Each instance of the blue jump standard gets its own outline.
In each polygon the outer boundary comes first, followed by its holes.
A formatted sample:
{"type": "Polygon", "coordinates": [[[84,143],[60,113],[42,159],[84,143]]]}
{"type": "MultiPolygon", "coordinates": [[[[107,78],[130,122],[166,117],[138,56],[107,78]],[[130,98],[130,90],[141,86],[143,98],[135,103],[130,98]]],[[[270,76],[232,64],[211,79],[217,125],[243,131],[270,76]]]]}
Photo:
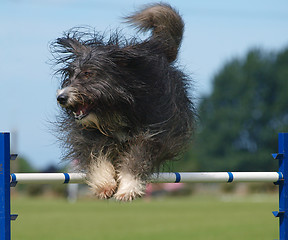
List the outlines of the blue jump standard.
{"type": "Polygon", "coordinates": [[[0,240],[10,240],[11,238],[11,228],[10,203],[10,134],[8,133],[0,133],[0,240]]]}
{"type": "Polygon", "coordinates": [[[279,217],[279,230],[280,240],[288,240],[288,181],[285,181],[285,179],[288,179],[288,133],[279,133],[278,138],[278,153],[276,154],[272,154],[274,158],[278,160],[279,162],[279,170],[283,175],[284,180],[282,181],[278,181],[279,189],[279,211],[274,211],[273,213],[275,217],[279,217]]]}

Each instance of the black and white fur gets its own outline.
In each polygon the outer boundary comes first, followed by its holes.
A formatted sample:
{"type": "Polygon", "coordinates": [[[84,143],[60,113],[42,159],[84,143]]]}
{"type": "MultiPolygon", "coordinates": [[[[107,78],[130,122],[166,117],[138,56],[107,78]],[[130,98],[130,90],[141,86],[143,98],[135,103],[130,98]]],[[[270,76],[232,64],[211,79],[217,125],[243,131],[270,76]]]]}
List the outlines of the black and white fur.
{"type": "Polygon", "coordinates": [[[129,201],[144,194],[146,182],[152,172],[158,170],[160,165],[166,160],[173,159],[180,154],[191,138],[195,121],[194,107],[187,93],[190,80],[182,71],[178,69],[175,62],[182,39],[184,24],[178,12],[168,5],[160,3],[149,6],[127,18],[128,22],[136,27],[141,31],[151,31],[151,35],[147,40],[126,39],[117,33],[111,35],[109,39],[97,33],[80,29],[72,29],[52,44],[53,53],[56,63],[59,67],[58,73],[62,75],[61,88],[57,94],[57,99],[62,108],[61,114],[58,118],[59,136],[67,152],[67,158],[78,160],[80,169],[87,172],[87,182],[95,194],[102,199],[113,197],[118,200],[129,201]]]}

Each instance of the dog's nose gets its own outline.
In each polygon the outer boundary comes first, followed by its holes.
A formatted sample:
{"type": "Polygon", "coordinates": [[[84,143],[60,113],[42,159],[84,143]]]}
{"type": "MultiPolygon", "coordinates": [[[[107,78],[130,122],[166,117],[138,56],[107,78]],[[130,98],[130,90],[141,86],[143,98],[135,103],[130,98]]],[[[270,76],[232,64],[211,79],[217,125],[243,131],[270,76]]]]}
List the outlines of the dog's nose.
{"type": "Polygon", "coordinates": [[[68,96],[65,94],[63,93],[57,96],[57,101],[60,103],[58,104],[65,105],[66,104],[68,100],[68,96]]]}

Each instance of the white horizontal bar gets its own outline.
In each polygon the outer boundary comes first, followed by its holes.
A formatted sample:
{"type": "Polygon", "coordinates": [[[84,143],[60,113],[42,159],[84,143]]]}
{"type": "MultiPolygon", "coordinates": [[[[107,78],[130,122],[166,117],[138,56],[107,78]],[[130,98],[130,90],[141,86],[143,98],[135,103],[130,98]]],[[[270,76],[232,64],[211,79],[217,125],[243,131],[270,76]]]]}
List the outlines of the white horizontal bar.
{"type": "MultiPolygon", "coordinates": [[[[183,182],[192,182],[196,183],[205,182],[276,182],[283,179],[282,173],[274,172],[183,172],[179,173],[155,173],[151,175],[150,182],[164,182],[168,183],[183,182]]],[[[85,183],[85,179],[86,175],[83,173],[13,173],[10,177],[10,182],[13,183],[25,184],[34,183],[42,184],[55,183],[85,183]]]]}
{"type": "Polygon", "coordinates": [[[152,182],[176,182],[176,174],[179,174],[180,179],[177,182],[192,182],[196,183],[205,182],[276,182],[283,179],[282,173],[274,172],[182,172],[182,173],[165,173],[153,174],[151,178],[152,182]]]}
{"type": "Polygon", "coordinates": [[[29,184],[34,183],[38,184],[55,183],[84,183],[85,181],[86,174],[82,173],[15,173],[10,175],[10,183],[15,182],[19,183],[20,184],[29,184]]]}

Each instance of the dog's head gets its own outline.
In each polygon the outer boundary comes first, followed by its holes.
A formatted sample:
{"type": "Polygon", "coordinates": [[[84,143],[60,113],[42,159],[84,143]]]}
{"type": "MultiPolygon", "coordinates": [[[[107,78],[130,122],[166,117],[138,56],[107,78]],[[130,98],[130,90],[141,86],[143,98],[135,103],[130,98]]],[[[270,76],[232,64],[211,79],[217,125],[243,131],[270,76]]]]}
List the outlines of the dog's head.
{"type": "Polygon", "coordinates": [[[69,116],[73,117],[79,123],[86,126],[94,126],[99,127],[99,118],[105,113],[117,111],[128,105],[131,106],[134,100],[130,90],[131,84],[127,81],[129,77],[127,71],[127,66],[129,57],[125,48],[120,48],[119,43],[116,37],[108,42],[104,44],[100,37],[95,36],[88,40],[84,40],[76,36],[75,31],[71,36],[71,32],[64,37],[59,39],[53,44],[54,48],[54,54],[58,54],[56,57],[57,63],[62,64],[59,72],[62,76],[62,80],[60,88],[57,92],[57,101],[69,116]]]}

